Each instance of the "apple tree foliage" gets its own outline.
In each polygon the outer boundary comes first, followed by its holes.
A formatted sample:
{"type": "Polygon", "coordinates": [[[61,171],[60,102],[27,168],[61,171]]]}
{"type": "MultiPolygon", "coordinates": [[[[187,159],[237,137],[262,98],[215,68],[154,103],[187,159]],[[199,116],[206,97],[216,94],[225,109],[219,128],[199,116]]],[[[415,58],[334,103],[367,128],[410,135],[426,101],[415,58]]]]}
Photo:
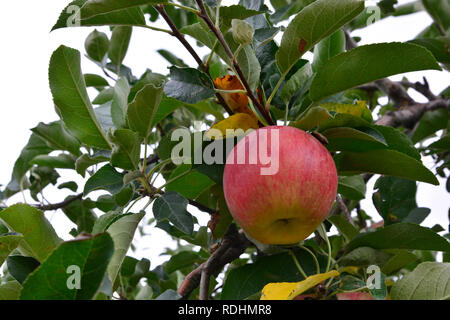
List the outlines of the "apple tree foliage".
{"type": "MultiPolygon", "coordinates": [[[[85,53],[62,45],[52,54],[49,65],[49,83],[59,121],[37,124],[15,164],[10,182],[1,190],[0,229],[0,299],[248,299],[270,298],[293,299],[448,299],[450,295],[450,247],[448,226],[421,227],[431,209],[418,207],[416,199],[418,183],[438,184],[450,191],[449,88],[438,94],[429,89],[428,82],[392,81],[387,77],[420,70],[450,70],[450,11],[447,0],[421,0],[399,5],[396,0],[382,0],[367,8],[362,0],[243,0],[228,6],[217,0],[74,0],[64,9],[52,30],[76,27],[93,28],[85,43],[85,53]],[[306,130],[322,141],[333,156],[340,176],[337,200],[322,228],[300,244],[280,247],[251,243],[233,222],[225,202],[222,186],[223,164],[193,163],[175,165],[170,158],[174,143],[169,137],[174,128],[189,128],[191,137],[202,135],[214,124],[218,129],[266,126],[278,123],[306,130]],[[434,21],[414,39],[404,42],[357,45],[360,40],[351,33],[385,18],[411,14],[425,10],[434,21]],[[150,52],[148,70],[139,75],[123,63],[136,28],[148,28],[150,42],[172,36],[179,41],[179,50],[150,52]],[[170,257],[161,265],[133,258],[133,240],[146,234],[143,225],[162,229],[177,242],[176,249],[164,252],[170,257]],[[45,214],[56,209],[76,226],[66,235],[59,235],[45,214]],[[43,193],[51,186],[67,191],[67,197],[54,205],[43,202],[43,193]],[[152,73],[151,56],[159,54],[171,64],[166,74],[152,73]],[[371,199],[383,221],[374,221],[359,204],[365,198],[371,199]],[[98,66],[98,74],[82,73],[81,58],[98,66]],[[26,204],[7,200],[20,192],[34,199],[26,204]],[[422,94],[429,102],[419,104],[409,95],[412,89],[422,94]],[[196,216],[200,210],[212,216],[208,224],[200,224],[196,216]],[[64,176],[69,169],[80,177],[81,185],[64,176]],[[374,194],[366,193],[366,183],[376,178],[374,194]],[[178,56],[191,54],[197,64],[189,65],[178,56]],[[380,278],[378,287],[370,287],[371,275],[380,278]],[[238,81],[235,87],[224,86],[223,79],[238,81]],[[246,102],[242,105],[233,104],[232,94],[246,102]],[[198,46],[210,52],[203,57],[197,53],[198,46]],[[94,27],[110,26],[105,34],[94,27]]],[[[213,143],[206,138],[201,149],[213,143]]],[[[445,209],[437,214],[447,220],[445,209]]],[[[398,29],[408,27],[398,22],[398,29]]]]}

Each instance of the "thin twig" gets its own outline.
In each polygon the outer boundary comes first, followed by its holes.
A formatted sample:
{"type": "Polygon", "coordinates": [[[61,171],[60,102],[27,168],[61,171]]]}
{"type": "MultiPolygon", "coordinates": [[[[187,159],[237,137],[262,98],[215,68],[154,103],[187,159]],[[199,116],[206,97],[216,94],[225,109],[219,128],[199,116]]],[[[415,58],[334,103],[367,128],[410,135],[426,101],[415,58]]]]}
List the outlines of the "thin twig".
{"type": "Polygon", "coordinates": [[[83,195],[83,193],[81,193],[69,198],[59,203],[54,204],[42,205],[35,205],[36,208],[43,211],[48,211],[55,210],[63,208],[67,206],[73,202],[77,200],[78,200],[82,199],[83,195]]]}
{"type": "Polygon", "coordinates": [[[199,18],[202,18],[214,34],[223,48],[225,52],[228,57],[232,62],[233,66],[245,89],[250,99],[267,122],[272,125],[275,124],[266,110],[262,104],[258,100],[254,94],[238,63],[234,58],[234,55],[224,37],[221,31],[216,27],[214,23],[211,19],[208,14],[205,6],[202,0],[195,0],[200,10],[199,18]]]}

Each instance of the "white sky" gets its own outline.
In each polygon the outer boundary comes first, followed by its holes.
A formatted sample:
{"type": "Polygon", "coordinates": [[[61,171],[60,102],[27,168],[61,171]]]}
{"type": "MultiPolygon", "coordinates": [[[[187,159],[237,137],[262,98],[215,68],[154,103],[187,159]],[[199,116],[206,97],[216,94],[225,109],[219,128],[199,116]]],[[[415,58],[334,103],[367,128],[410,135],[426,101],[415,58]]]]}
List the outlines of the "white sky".
{"type": "MultiPolygon", "coordinates": [[[[75,48],[84,54],[84,39],[95,28],[67,28],[49,32],[60,13],[69,1],[52,0],[42,1],[23,0],[3,2],[0,14],[0,34],[2,41],[0,56],[2,75],[0,79],[1,106],[0,129],[0,144],[2,152],[0,159],[0,184],[6,185],[9,181],[14,163],[20,152],[28,140],[30,133],[29,129],[37,125],[40,121],[47,123],[58,119],[53,107],[51,94],[48,84],[48,62],[53,51],[61,44],[75,48]]],[[[139,76],[148,68],[156,72],[167,74],[167,63],[155,50],[163,48],[175,53],[191,66],[195,66],[195,62],[174,37],[168,35],[151,31],[146,29],[134,28],[130,48],[124,62],[127,66],[131,67],[135,75],[139,76]]],[[[411,39],[432,22],[430,18],[425,12],[397,18],[388,18],[365,29],[356,31],[353,35],[362,36],[362,44],[381,42],[406,41],[411,39]]],[[[445,181],[441,181],[441,186],[436,187],[420,182],[417,201],[419,205],[431,208],[432,212],[423,225],[432,226],[438,222],[447,229],[448,221],[449,196],[445,189],[445,181]]],[[[137,256],[150,258],[154,267],[162,261],[158,256],[165,247],[174,245],[165,233],[155,228],[148,228],[152,236],[137,240],[136,245],[141,248],[137,256]]],[[[425,75],[436,95],[450,84],[449,72],[427,71],[407,74],[411,81],[421,80],[425,75]]],[[[67,239],[71,236],[66,233],[74,226],[59,212],[53,212],[48,214],[61,237],[67,239]]],[[[50,202],[62,202],[67,192],[49,188],[45,195],[50,202]]],[[[372,204],[371,195],[374,179],[369,184],[368,199],[363,201],[363,207],[372,215],[380,219],[372,204]]],[[[82,68],[84,73],[101,73],[97,66],[83,57],[82,68]]],[[[59,182],[74,180],[80,182],[80,177],[67,170],[59,170],[62,177],[59,182]]],[[[207,214],[197,213],[200,222],[205,225],[208,218],[207,214]]],[[[410,90],[411,95],[418,101],[425,101],[422,96],[410,90]]],[[[11,199],[7,204],[22,201],[22,196],[18,195],[11,199]]],[[[207,50],[203,48],[199,50],[200,55],[206,54],[207,50]]],[[[97,29],[108,33],[110,29],[103,27],[97,29]]],[[[409,2],[408,0],[399,0],[399,4],[409,2]]],[[[166,28],[162,21],[157,25],[166,28]]],[[[366,1],[368,7],[374,1],[366,1]]],[[[234,1],[225,1],[226,6],[234,1]]],[[[395,81],[403,76],[394,76],[395,81]]]]}

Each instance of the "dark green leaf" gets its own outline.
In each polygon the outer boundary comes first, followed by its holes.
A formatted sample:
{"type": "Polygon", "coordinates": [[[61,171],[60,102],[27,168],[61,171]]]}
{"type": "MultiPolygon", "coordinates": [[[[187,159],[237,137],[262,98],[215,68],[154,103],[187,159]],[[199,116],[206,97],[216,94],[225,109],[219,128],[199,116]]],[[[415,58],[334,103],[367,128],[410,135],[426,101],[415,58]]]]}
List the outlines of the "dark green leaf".
{"type": "Polygon", "coordinates": [[[188,202],[189,201],[177,193],[173,191],[169,191],[164,194],[155,200],[153,207],[153,211],[155,218],[159,221],[157,222],[167,220],[180,230],[187,234],[192,234],[193,230],[193,219],[189,212],[186,210],[188,202]]]}
{"type": "Polygon", "coordinates": [[[95,29],[94,31],[90,33],[86,39],[85,44],[85,48],[87,53],[89,57],[98,62],[102,62],[109,48],[109,40],[106,34],[102,32],[100,32],[95,29]]]}
{"type": "Polygon", "coordinates": [[[169,261],[165,264],[164,268],[167,273],[168,274],[169,274],[177,270],[179,270],[187,267],[192,266],[196,263],[202,261],[202,258],[196,253],[192,251],[183,251],[179,253],[172,256],[169,261]]]}
{"type": "Polygon", "coordinates": [[[92,176],[88,179],[85,185],[83,194],[85,196],[92,191],[100,189],[106,190],[112,194],[116,194],[122,189],[123,185],[123,175],[115,170],[110,164],[107,164],[101,168],[92,176]]]}
{"type": "Polygon", "coordinates": [[[341,27],[358,15],[364,8],[364,1],[354,0],[317,0],[300,11],[294,19],[289,24],[283,35],[280,48],[276,55],[277,65],[282,73],[287,73],[301,57],[306,52],[313,48],[315,44],[324,38],[332,34],[341,27]]]}
{"type": "Polygon", "coordinates": [[[132,33],[132,27],[128,26],[116,26],[113,30],[109,47],[108,56],[114,65],[115,64],[119,70],[128,50],[128,48],[132,33]]]}
{"type": "Polygon", "coordinates": [[[364,199],[366,191],[366,186],[364,180],[361,175],[357,175],[353,176],[339,177],[338,186],[338,193],[349,199],[354,200],[359,200],[364,199]]]}
{"type": "Polygon", "coordinates": [[[366,246],[378,249],[409,249],[422,250],[443,251],[447,252],[450,251],[450,243],[444,238],[427,228],[415,224],[407,223],[397,223],[382,228],[378,228],[377,231],[368,233],[363,233],[353,239],[347,246],[347,252],[359,247],[366,246]]]}
{"type": "Polygon", "coordinates": [[[22,284],[30,273],[34,271],[41,264],[37,260],[31,257],[21,256],[17,255],[13,255],[8,257],[7,262],[8,271],[18,282],[22,284]]]}
{"type": "Polygon", "coordinates": [[[0,219],[12,230],[23,235],[23,241],[19,244],[19,248],[23,254],[29,255],[42,262],[48,257],[56,246],[59,245],[62,240],[58,237],[52,226],[41,211],[31,206],[24,204],[15,204],[0,212],[0,219]]]}
{"type": "Polygon", "coordinates": [[[137,170],[140,157],[140,150],[142,139],[134,132],[128,129],[119,129],[112,131],[108,132],[108,136],[110,140],[113,144],[113,151],[111,157],[111,164],[117,167],[127,170],[137,170]]]}
{"type": "Polygon", "coordinates": [[[450,118],[448,109],[439,109],[437,110],[429,111],[424,114],[419,123],[415,129],[412,135],[411,140],[416,143],[434,134],[439,130],[447,128],[450,118]]]}
{"type": "Polygon", "coordinates": [[[77,172],[78,173],[84,177],[86,171],[90,166],[103,162],[109,161],[110,159],[111,158],[107,156],[99,153],[98,153],[91,156],[87,154],[84,154],[77,159],[75,163],[75,167],[77,172]]]}
{"type": "Polygon", "coordinates": [[[80,65],[80,55],[78,51],[61,45],[52,55],[50,63],[49,72],[50,86],[55,104],[62,119],[71,134],[87,145],[103,149],[109,149],[111,148],[101,127],[96,117],[88,96],[80,65]]]}
{"type": "Polygon", "coordinates": [[[42,300],[46,299],[55,300],[84,300],[93,298],[98,291],[103,281],[106,269],[113,253],[114,247],[113,241],[109,235],[105,233],[100,235],[86,237],[75,240],[62,243],[41,265],[38,269],[29,276],[23,284],[23,288],[20,299],[25,300],[42,300]],[[67,285],[69,284],[74,285],[75,281],[71,281],[70,277],[76,278],[78,266],[80,273],[80,287],[77,291],[67,285]]]}
{"type": "Polygon", "coordinates": [[[138,7],[132,4],[137,2],[135,1],[113,1],[107,0],[97,1],[75,0],[70,3],[62,12],[55,25],[53,26],[52,31],[56,29],[68,27],[89,26],[118,25],[132,25],[141,26],[145,25],[145,19],[142,10],[138,7]]]}
{"type": "MultiPolygon", "coordinates": [[[[186,175],[172,182],[166,186],[166,191],[175,191],[184,197],[190,199],[195,199],[204,191],[210,187],[215,183],[205,175],[195,171],[192,171],[186,175]]],[[[191,170],[191,165],[181,164],[170,175],[169,179],[172,179],[186,172],[191,170]]]]}
{"type": "Polygon", "coordinates": [[[114,124],[116,128],[123,128],[127,127],[126,120],[126,116],[128,104],[128,96],[130,92],[130,87],[128,83],[127,79],[122,77],[116,83],[114,88],[112,100],[111,105],[111,117],[114,124]]]}
{"type": "Polygon", "coordinates": [[[346,41],[345,38],[345,34],[343,30],[338,30],[333,34],[322,40],[315,46],[314,51],[314,58],[312,66],[315,71],[319,70],[325,63],[333,57],[345,51],[345,45],[346,41]]]}
{"type": "Polygon", "coordinates": [[[18,234],[6,234],[0,236],[0,267],[6,259],[13,250],[16,249],[23,238],[23,236],[18,234]]]}
{"type": "Polygon", "coordinates": [[[127,112],[127,120],[130,128],[136,132],[138,132],[141,136],[146,138],[150,134],[154,121],[156,115],[159,109],[163,94],[163,87],[156,87],[152,84],[148,84],[139,91],[137,93],[134,100],[129,104],[127,112]]]}
{"type": "Polygon", "coordinates": [[[164,88],[164,91],[167,96],[174,98],[183,102],[195,104],[200,101],[211,97],[215,94],[212,83],[206,74],[198,70],[190,68],[178,68],[174,66],[170,68],[170,80],[164,88]]]}
{"type": "Polygon", "coordinates": [[[314,78],[310,88],[310,97],[313,101],[317,101],[350,88],[392,75],[415,71],[426,70],[428,69],[441,70],[435,59],[428,50],[420,46],[409,43],[379,43],[369,45],[361,46],[330,59],[318,72],[314,78]],[[350,74],[354,75],[351,77],[347,76],[350,74]],[[388,64],[385,62],[389,60],[388,64]]]}
{"type": "Polygon", "coordinates": [[[77,156],[81,155],[80,148],[80,142],[74,137],[67,132],[63,125],[62,121],[58,121],[47,124],[40,122],[37,127],[31,129],[31,131],[47,142],[50,147],[56,150],[66,150],[77,156]]]}
{"type": "Polygon", "coordinates": [[[75,169],[75,159],[71,156],[67,154],[61,154],[57,156],[41,155],[39,155],[32,159],[29,163],[40,166],[44,166],[53,168],[68,169],[75,169]]]}
{"type": "Polygon", "coordinates": [[[392,150],[371,150],[373,151],[361,152],[343,152],[334,157],[338,171],[342,175],[350,175],[367,172],[387,175],[405,178],[413,180],[427,182],[438,186],[439,182],[432,172],[425,167],[421,162],[402,153],[392,150]]]}

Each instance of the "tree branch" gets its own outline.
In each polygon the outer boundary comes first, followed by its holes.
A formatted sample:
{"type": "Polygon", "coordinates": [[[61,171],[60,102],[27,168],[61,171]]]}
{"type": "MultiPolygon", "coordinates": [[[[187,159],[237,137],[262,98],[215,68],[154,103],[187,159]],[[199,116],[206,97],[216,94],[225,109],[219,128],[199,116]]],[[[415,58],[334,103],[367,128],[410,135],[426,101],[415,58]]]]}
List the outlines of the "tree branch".
{"type": "MultiPolygon", "coordinates": [[[[184,36],[178,29],[173,21],[170,17],[165,10],[163,4],[153,6],[161,15],[166,22],[169,26],[172,32],[171,35],[177,38],[187,50],[198,64],[201,70],[207,74],[211,78],[209,71],[209,67],[203,63],[202,59],[201,59],[193,48],[184,37],[184,36]]],[[[234,113],[219,93],[216,93],[217,101],[218,99],[219,104],[223,106],[223,107],[230,116],[234,113]]]]}
{"type": "Polygon", "coordinates": [[[49,211],[54,210],[61,209],[67,206],[73,202],[77,200],[78,200],[82,199],[83,195],[83,193],[81,193],[67,199],[62,202],[54,204],[42,205],[33,205],[38,209],[44,211],[49,211]]]}
{"type": "Polygon", "coordinates": [[[191,272],[184,280],[177,292],[184,298],[187,298],[192,292],[196,288],[200,285],[199,300],[205,300],[209,298],[209,283],[210,277],[220,272],[224,266],[236,259],[252,244],[245,236],[242,231],[238,231],[236,224],[231,224],[218,249],[212,253],[208,260],[191,272]]]}
{"type": "Polygon", "coordinates": [[[221,31],[215,25],[207,13],[206,8],[202,0],[195,0],[200,10],[200,14],[199,15],[205,22],[214,34],[224,49],[228,57],[232,62],[234,68],[244,87],[247,92],[247,94],[251,101],[268,123],[272,125],[275,124],[265,108],[258,100],[250,87],[248,82],[243,73],[242,70],[237,62],[234,57],[234,55],[224,37],[221,31]]]}
{"type": "Polygon", "coordinates": [[[434,95],[432,91],[430,89],[429,84],[426,78],[424,76],[423,78],[423,83],[419,82],[412,83],[406,80],[402,80],[400,83],[405,87],[408,88],[412,88],[430,100],[430,101],[438,99],[438,97],[434,95]]]}
{"type": "Polygon", "coordinates": [[[417,122],[421,119],[425,112],[431,111],[443,108],[449,109],[450,105],[450,99],[437,99],[424,104],[418,103],[396,111],[389,112],[376,122],[377,125],[381,125],[394,127],[398,127],[402,126],[408,129],[413,129],[417,122]]]}

